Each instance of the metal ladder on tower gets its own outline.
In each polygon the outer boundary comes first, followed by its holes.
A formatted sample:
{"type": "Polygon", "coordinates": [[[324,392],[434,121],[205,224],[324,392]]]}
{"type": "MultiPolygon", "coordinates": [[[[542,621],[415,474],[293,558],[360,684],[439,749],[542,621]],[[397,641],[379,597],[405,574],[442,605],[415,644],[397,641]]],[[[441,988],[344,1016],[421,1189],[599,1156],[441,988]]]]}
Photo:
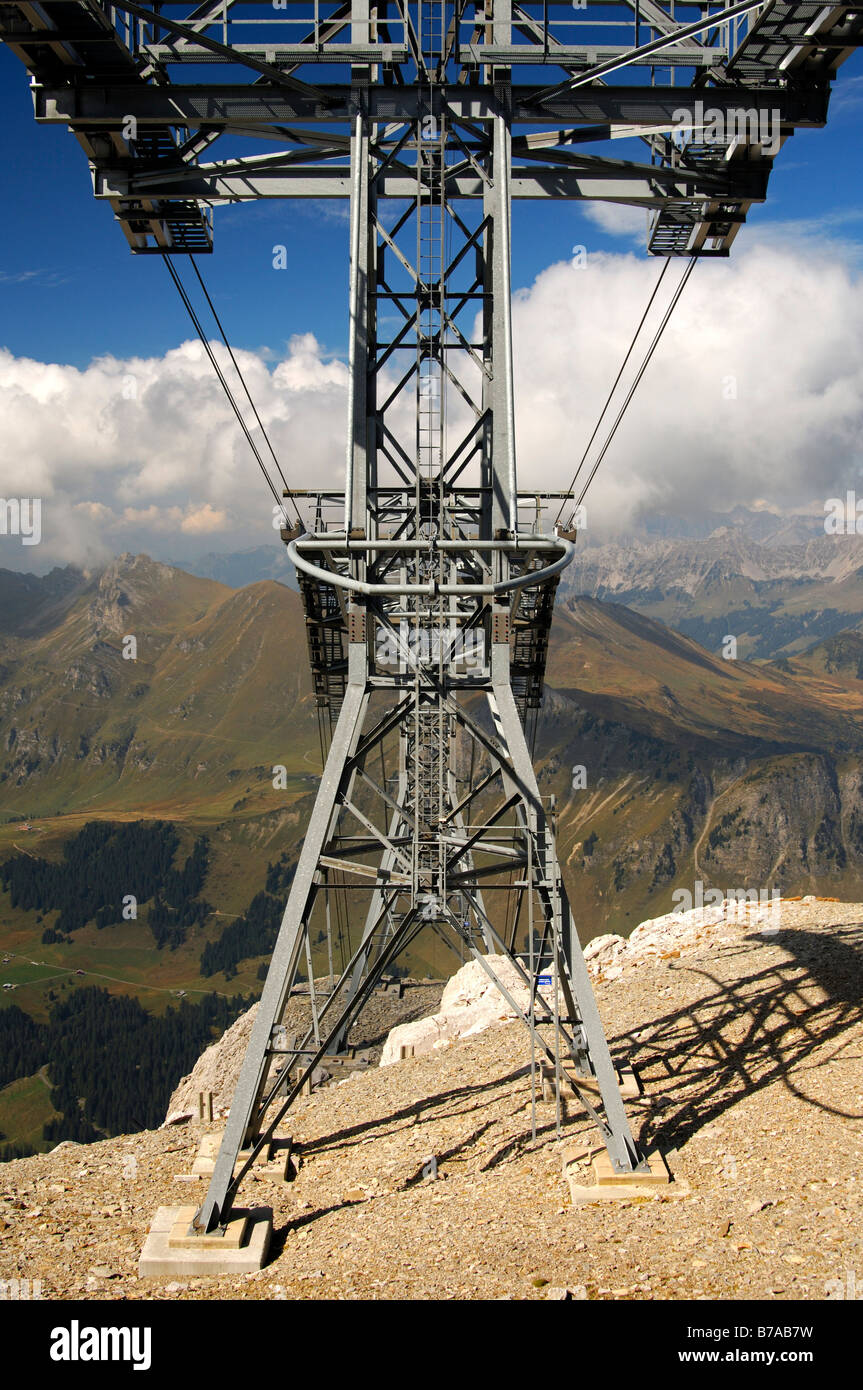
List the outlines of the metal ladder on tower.
{"type": "MultiPolygon", "coordinates": [[[[416,512],[418,532],[431,541],[441,533],[443,522],[440,482],[444,461],[444,383],[443,360],[445,329],[445,191],[446,131],[442,112],[436,110],[435,87],[440,78],[445,10],[443,0],[420,0],[420,47],[427,76],[426,111],[417,126],[416,228],[417,232],[417,425],[416,512]]],[[[438,830],[445,811],[446,758],[449,742],[449,718],[417,668],[409,748],[412,758],[415,881],[426,899],[428,912],[445,897],[445,853],[438,830]]],[[[417,652],[425,646],[424,656],[436,663],[441,677],[445,630],[444,601],[417,602],[414,632],[417,652]]],[[[438,557],[432,553],[424,560],[418,557],[417,580],[437,578],[438,557]]]]}

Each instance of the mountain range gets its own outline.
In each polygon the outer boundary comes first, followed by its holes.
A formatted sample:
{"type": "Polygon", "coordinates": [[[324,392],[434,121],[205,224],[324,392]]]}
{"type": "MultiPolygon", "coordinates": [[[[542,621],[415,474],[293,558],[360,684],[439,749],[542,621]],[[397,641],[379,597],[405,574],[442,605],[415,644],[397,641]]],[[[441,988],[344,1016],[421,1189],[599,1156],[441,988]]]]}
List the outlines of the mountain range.
{"type": "Polygon", "coordinates": [[[694,638],[710,650],[719,651],[727,635],[736,637],[738,656],[766,658],[796,653],[847,628],[857,627],[863,618],[863,536],[819,534],[791,543],[773,536],[757,541],[746,529],[724,526],[698,540],[669,539],[581,546],[566,575],[565,592],[622,603],[694,638]]]}
{"type": "MultiPolygon", "coordinates": [[[[568,596],[584,595],[625,605],[697,640],[710,651],[719,652],[728,636],[736,639],[738,657],[769,658],[796,653],[863,622],[863,535],[826,535],[823,512],[782,514],[738,507],[727,513],[706,512],[693,520],[647,517],[637,533],[613,535],[588,525],[581,531],[575,561],[563,576],[561,592],[568,596]]],[[[175,566],[235,588],[270,578],[297,588],[293,569],[282,549],[269,544],[233,553],[211,553],[175,566]]]]}
{"type": "MultiPolygon", "coordinates": [[[[42,578],[0,570],[0,865],[29,855],[36,880],[41,862],[64,864],[70,847],[93,822],[173,826],[178,873],[194,854],[205,855],[206,881],[178,931],[165,931],[177,915],[169,903],[146,902],[134,921],[107,912],[64,937],[55,905],[27,908],[0,891],[1,1009],[15,1004],[42,1028],[56,1005],[85,984],[136,997],[158,1017],[181,990],[188,996],[256,994],[321,772],[317,714],[307,665],[304,623],[298,594],[272,579],[234,588],[142,556],[123,555],[97,574],[58,568],[42,578]]],[[[625,935],[636,923],[672,910],[681,889],[697,897],[697,886],[863,899],[863,603],[853,537],[843,549],[806,541],[809,569],[802,576],[788,559],[789,547],[764,548],[773,560],[745,582],[781,586],[789,622],[795,587],[819,585],[841,595],[847,626],[801,650],[797,638],[772,659],[728,659],[631,604],[563,590],[557,605],[535,756],[542,793],[553,797],[561,861],[583,940],[610,930],[625,935]]],[[[715,536],[700,542],[653,542],[649,548],[664,586],[644,606],[717,598],[703,548],[737,556],[737,584],[750,549],[715,536]],[[689,555],[688,586],[679,563],[689,555]]],[[[34,1071],[0,1092],[0,1132],[27,1143],[53,1118],[44,1083],[34,1071]]],[[[420,941],[407,964],[413,973],[439,976],[452,970],[441,948],[420,941]]],[[[587,569],[632,597],[631,570],[604,568],[588,547],[579,563],[587,569]]]]}
{"type": "MultiPolygon", "coordinates": [[[[39,827],[26,833],[28,849],[38,840],[51,854],[90,817],[159,818],[180,824],[188,838],[204,830],[214,838],[210,886],[224,912],[241,912],[264,876],[268,854],[294,853],[321,768],[315,705],[306,663],[304,624],[298,594],[275,581],[262,581],[237,590],[141,556],[124,555],[97,575],[58,569],[41,579],[0,571],[0,825],[0,848],[22,842],[21,818],[39,827]],[[284,767],[283,788],[272,785],[277,767],[284,767]]],[[[559,598],[549,654],[547,695],[536,748],[541,778],[561,806],[561,835],[569,861],[582,831],[593,847],[577,889],[587,935],[616,924],[625,880],[642,917],[667,904],[667,887],[680,872],[731,873],[736,884],[763,862],[750,843],[769,832],[763,815],[734,840],[734,856],[695,848],[700,836],[711,837],[715,816],[742,815],[755,779],[765,790],[796,780],[795,798],[778,807],[789,828],[769,827],[773,869],[785,888],[834,885],[843,875],[856,885],[857,763],[863,744],[863,636],[854,626],[863,608],[863,589],[855,565],[856,537],[841,551],[810,540],[808,578],[790,569],[786,547],[768,551],[775,567],[760,583],[832,585],[847,606],[845,631],[775,660],[728,660],[632,606],[565,591],[559,598]],[[573,790],[571,767],[585,765],[587,789],[573,790]],[[817,836],[838,847],[824,858],[817,836]]],[[[714,593],[706,558],[688,588],[666,565],[655,603],[678,603],[681,592],[714,593]]],[[[743,546],[715,536],[700,544],[745,557],[743,546]]]]}

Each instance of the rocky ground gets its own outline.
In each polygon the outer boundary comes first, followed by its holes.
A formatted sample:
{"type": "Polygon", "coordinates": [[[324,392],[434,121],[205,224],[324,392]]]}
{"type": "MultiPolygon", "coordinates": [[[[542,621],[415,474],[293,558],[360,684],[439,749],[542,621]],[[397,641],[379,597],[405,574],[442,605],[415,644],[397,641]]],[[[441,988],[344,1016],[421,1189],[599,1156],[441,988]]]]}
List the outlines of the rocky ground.
{"type": "Polygon", "coordinates": [[[591,1140],[593,1132],[574,1101],[564,1100],[565,1139],[556,1136],[554,1103],[537,1105],[537,1139],[531,1139],[530,1042],[520,1024],[507,1023],[430,1055],[367,1071],[301,1100],[289,1117],[303,1160],[295,1182],[245,1181],[247,1203],[273,1206],[275,1233],[271,1264],[253,1277],[137,1280],[136,1261],[157,1205],[192,1203],[203,1191],[188,1175],[202,1135],[198,1126],[173,1127],[5,1164],[0,1172],[0,1278],[41,1279],[44,1298],[142,1299],[311,1298],[522,1298],[655,1299],[824,1299],[863,1287],[860,1160],[863,1147],[863,965],[863,905],[810,900],[783,904],[779,931],[750,912],[682,926],[668,949],[631,958],[618,948],[595,963],[598,1001],[616,1056],[635,1063],[645,1094],[627,1106],[640,1142],[664,1150],[676,1181],[653,1197],[574,1206],[562,1167],[563,1145],[591,1140]],[[422,1177],[430,1155],[438,1160],[438,1180],[422,1177]]]}

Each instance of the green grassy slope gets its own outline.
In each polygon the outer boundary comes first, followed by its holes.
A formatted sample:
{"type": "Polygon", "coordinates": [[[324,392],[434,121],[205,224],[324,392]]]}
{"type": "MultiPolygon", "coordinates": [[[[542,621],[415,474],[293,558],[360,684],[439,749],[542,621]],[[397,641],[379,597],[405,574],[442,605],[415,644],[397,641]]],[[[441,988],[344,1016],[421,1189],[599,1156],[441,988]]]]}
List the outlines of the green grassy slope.
{"type": "MultiPolygon", "coordinates": [[[[256,990],[259,958],[241,963],[237,979],[199,977],[200,953],[263,887],[268,862],[296,854],[317,784],[321,762],[298,595],[270,581],[235,591],[140,557],[123,557],[102,575],[30,594],[31,614],[17,587],[15,630],[0,636],[0,859],[19,852],[60,859],[64,842],[90,819],[164,818],[177,824],[184,856],[200,832],[209,835],[211,867],[204,893],[215,912],[174,951],[155,951],[144,907],[138,921],[99,931],[90,923],[67,944],[40,944],[52,917],[14,911],[0,893],[0,945],[15,953],[2,978],[17,987],[0,995],[43,1018],[49,989],[74,988],[80,980],[135,994],[160,1010],[177,990],[256,990]],[[137,661],[123,660],[123,638],[137,637],[137,661]],[[288,769],[287,790],[272,788],[275,764],[288,769]]],[[[558,608],[548,667],[549,692],[537,749],[542,787],[557,797],[562,859],[584,933],[628,927],[671,906],[671,891],[696,877],[735,886],[758,874],[787,888],[855,891],[859,880],[857,762],[863,742],[863,682],[856,679],[858,639],[853,635],[780,663],[725,661],[659,623],[620,606],[584,599],[558,608]],[[571,769],[576,762],[587,767],[588,787],[573,791],[571,769]],[[758,851],[758,837],[780,849],[768,863],[758,851]],[[771,822],[777,797],[784,801],[785,826],[771,822]],[[714,835],[718,822],[730,815],[734,833],[714,835]]]]}

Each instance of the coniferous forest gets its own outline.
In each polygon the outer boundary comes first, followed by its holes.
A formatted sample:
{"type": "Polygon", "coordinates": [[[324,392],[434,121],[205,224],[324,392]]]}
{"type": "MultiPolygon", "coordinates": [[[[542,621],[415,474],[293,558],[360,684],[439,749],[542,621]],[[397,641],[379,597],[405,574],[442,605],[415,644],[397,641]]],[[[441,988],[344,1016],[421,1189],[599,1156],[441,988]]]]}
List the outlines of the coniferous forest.
{"type": "Polygon", "coordinates": [[[236,966],[241,961],[258,955],[269,954],[273,949],[284,910],[289,888],[294,876],[295,867],[284,854],[277,863],[268,865],[265,890],[256,894],[243,916],[227,926],[215,941],[206,945],[201,955],[200,970],[202,976],[209,977],[223,971],[228,980],[236,976],[236,966]]]}
{"type": "MultiPolygon", "coordinates": [[[[136,999],[114,995],[98,987],[83,987],[52,1007],[47,1024],[38,1024],[15,1005],[0,1012],[0,1079],[4,1085],[47,1064],[52,1103],[60,1116],[44,1126],[44,1139],[55,1143],[65,1139],[87,1143],[103,1137],[155,1127],[163,1120],[170,1095],[180,1078],[191,1070],[203,1050],[253,1001],[250,997],[209,994],[196,1004],[183,1000],[160,1016],[150,1015],[136,999]]],[[[6,1158],[19,1156],[9,1151],[1,1155],[6,1158]]]]}
{"type": "Polygon", "coordinates": [[[179,1079],[191,1069],[201,1053],[254,1000],[240,996],[227,997],[213,993],[194,1004],[182,999],[177,1007],[169,1007],[161,1017],[150,1015],[136,999],[110,994],[101,988],[83,988],[53,1007],[48,1026],[49,1076],[53,1084],[52,1101],[63,1117],[45,1126],[45,1139],[96,1138],[103,1134],[127,1133],[154,1127],[163,1121],[167,1103],[179,1079]]]}
{"type": "Polygon", "coordinates": [[[46,929],[42,939],[47,945],[62,940],[92,920],[99,929],[123,921],[131,897],[137,906],[150,903],[148,920],[158,947],[180,945],[189,927],[204,920],[211,906],[199,897],[208,870],[208,840],[200,836],[181,869],[172,866],[180,840],[172,824],[159,821],[146,823],[113,824],[109,822],[89,822],[64,846],[62,862],[57,863],[31,855],[17,855],[0,864],[0,883],[10,894],[11,908],[60,912],[55,925],[46,929]]]}
{"type": "MultiPolygon", "coordinates": [[[[0,1010],[0,1089],[44,1068],[56,1116],[43,1126],[43,1140],[50,1144],[66,1139],[81,1142],[152,1127],[162,1122],[170,1094],[205,1049],[255,999],[211,993],[194,1003],[184,998],[160,1015],[151,1014],[136,998],[81,984],[65,997],[47,996],[53,1002],[46,1022],[38,1022],[13,1003],[0,1010]]],[[[43,932],[43,943],[64,942],[89,922],[101,929],[128,919],[123,910],[133,896],[136,906],[147,905],[146,923],[159,949],[181,945],[190,926],[202,923],[212,909],[202,897],[209,867],[208,838],[200,835],[187,858],[174,867],[181,839],[172,823],[158,821],[137,823],[90,822],[65,844],[60,862],[21,853],[0,864],[0,885],[9,892],[11,907],[39,913],[57,912],[56,922],[43,932]]],[[[255,895],[244,913],[204,947],[199,968],[204,977],[223,971],[228,979],[236,975],[239,962],[272,951],[295,868],[284,853],[275,864],[268,864],[264,890],[255,895]]],[[[32,1146],[0,1133],[0,1161],[26,1155],[32,1146]]]]}
{"type": "Polygon", "coordinates": [[[33,1074],[46,1060],[46,1026],[38,1023],[16,1005],[0,1010],[0,1089],[18,1078],[33,1074]]]}

